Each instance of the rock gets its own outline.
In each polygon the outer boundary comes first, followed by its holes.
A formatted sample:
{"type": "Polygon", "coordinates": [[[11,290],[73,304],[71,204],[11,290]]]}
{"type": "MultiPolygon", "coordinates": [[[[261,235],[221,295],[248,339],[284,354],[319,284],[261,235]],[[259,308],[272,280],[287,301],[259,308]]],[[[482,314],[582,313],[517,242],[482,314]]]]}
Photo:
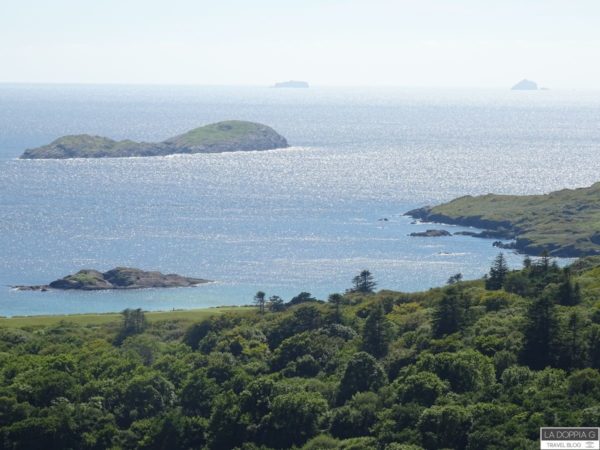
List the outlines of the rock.
{"type": "Polygon", "coordinates": [[[309,88],[309,84],[305,81],[297,81],[292,80],[288,81],[275,83],[274,88],[309,88]]]}
{"type": "Polygon", "coordinates": [[[40,291],[44,292],[48,290],[49,286],[47,285],[30,285],[32,286],[24,285],[18,285],[14,286],[11,286],[11,288],[20,291],[40,291]]]}
{"type": "Polygon", "coordinates": [[[531,80],[523,79],[512,87],[511,90],[537,90],[538,88],[537,84],[531,80]]]}
{"type": "Polygon", "coordinates": [[[178,287],[190,287],[209,282],[209,280],[181,276],[176,274],[163,274],[159,272],[150,272],[134,268],[119,267],[103,273],[96,270],[84,269],[76,273],[54,281],[48,285],[34,286],[13,286],[18,290],[36,290],[45,291],[49,288],[63,290],[100,290],[123,289],[159,288],[178,287]]]}
{"type": "Polygon", "coordinates": [[[427,230],[424,232],[416,232],[410,233],[410,235],[408,236],[415,237],[438,237],[451,236],[452,234],[446,230],[430,229],[431,230],[427,230]]]}
{"type": "Polygon", "coordinates": [[[53,159],[160,156],[175,154],[214,153],[237,151],[256,151],[290,147],[286,139],[269,127],[258,123],[242,121],[224,121],[200,127],[158,143],[137,142],[129,140],[117,141],[104,137],[85,135],[74,135],[62,137],[45,146],[27,150],[21,155],[21,159],[53,159]]]}
{"type": "Polygon", "coordinates": [[[513,250],[517,249],[517,247],[516,242],[513,242],[505,243],[501,241],[495,241],[491,244],[495,247],[503,249],[509,249],[513,250]]]}
{"type": "Polygon", "coordinates": [[[461,235],[481,238],[490,239],[510,239],[514,237],[508,229],[500,228],[496,230],[483,230],[479,232],[463,231],[455,232],[454,235],[461,235]]]}

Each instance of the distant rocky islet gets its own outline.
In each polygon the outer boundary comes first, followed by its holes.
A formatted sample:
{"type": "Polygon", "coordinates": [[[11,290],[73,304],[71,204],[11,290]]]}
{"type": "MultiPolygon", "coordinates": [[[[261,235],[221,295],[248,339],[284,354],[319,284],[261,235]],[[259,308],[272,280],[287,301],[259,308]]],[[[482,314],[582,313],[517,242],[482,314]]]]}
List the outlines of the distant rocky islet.
{"type": "Polygon", "coordinates": [[[87,291],[110,290],[122,290],[154,288],[191,287],[211,282],[209,280],[183,276],[175,274],[165,274],[155,271],[144,271],[136,268],[118,267],[105,272],[92,269],[83,269],[74,274],[53,281],[47,285],[23,285],[13,286],[14,289],[24,291],[47,291],[51,289],[64,290],[80,290],[87,291]]]}
{"type": "Polygon", "coordinates": [[[290,80],[290,81],[279,82],[275,83],[272,87],[277,88],[309,88],[309,83],[305,81],[290,80]]]}
{"type": "Polygon", "coordinates": [[[526,79],[524,79],[512,86],[511,90],[538,90],[538,86],[536,82],[526,79]]]}

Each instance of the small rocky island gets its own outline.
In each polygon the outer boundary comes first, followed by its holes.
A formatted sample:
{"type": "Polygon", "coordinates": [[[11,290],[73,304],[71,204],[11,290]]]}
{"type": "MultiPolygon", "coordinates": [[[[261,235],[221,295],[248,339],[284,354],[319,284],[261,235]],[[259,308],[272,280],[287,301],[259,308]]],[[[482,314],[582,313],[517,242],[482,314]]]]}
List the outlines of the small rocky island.
{"type": "Polygon", "coordinates": [[[78,158],[132,157],[161,156],[175,154],[213,153],[240,151],[255,151],[276,149],[289,147],[287,140],[271,128],[265,125],[252,122],[232,120],[215,123],[200,127],[158,143],[137,142],[130,140],[117,141],[104,137],[88,135],[71,135],[62,137],[45,146],[27,150],[21,155],[21,159],[55,159],[78,158]]]}
{"type": "Polygon", "coordinates": [[[309,83],[305,81],[301,81],[292,80],[288,81],[275,83],[274,88],[309,88],[309,83]]]}
{"type": "Polygon", "coordinates": [[[510,89],[513,90],[538,90],[538,84],[533,81],[525,79],[523,79],[516,84],[510,89]]]}
{"type": "Polygon", "coordinates": [[[50,289],[69,290],[84,290],[88,291],[99,290],[132,289],[157,288],[184,287],[190,287],[209,282],[209,280],[181,276],[176,274],[163,274],[159,272],[151,271],[144,271],[136,268],[118,267],[103,273],[97,270],[87,269],[81,270],[76,273],[54,281],[47,285],[25,286],[14,286],[13,288],[19,290],[31,290],[46,291],[50,289]]]}
{"type": "Polygon", "coordinates": [[[415,237],[440,237],[451,236],[452,234],[446,230],[436,229],[429,229],[423,232],[413,232],[408,236],[415,237]]]}

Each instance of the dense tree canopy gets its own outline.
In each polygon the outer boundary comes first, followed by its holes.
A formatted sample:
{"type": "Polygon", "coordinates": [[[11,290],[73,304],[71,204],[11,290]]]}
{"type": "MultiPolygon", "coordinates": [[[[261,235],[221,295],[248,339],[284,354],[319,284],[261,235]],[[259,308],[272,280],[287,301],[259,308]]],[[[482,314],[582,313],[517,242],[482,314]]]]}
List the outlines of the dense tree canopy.
{"type": "Polygon", "coordinates": [[[600,415],[600,258],[590,258],[576,262],[568,271],[558,267],[548,258],[525,261],[522,271],[505,271],[501,287],[482,280],[466,281],[454,276],[452,284],[420,293],[353,291],[321,303],[305,292],[288,304],[276,296],[260,295],[258,308],[243,308],[196,323],[180,319],[148,321],[141,310],[125,310],[121,322],[99,325],[77,325],[65,321],[56,325],[0,329],[0,449],[238,449],[242,450],[297,449],[367,449],[381,450],[538,448],[539,426],[598,426],[600,415]]]}

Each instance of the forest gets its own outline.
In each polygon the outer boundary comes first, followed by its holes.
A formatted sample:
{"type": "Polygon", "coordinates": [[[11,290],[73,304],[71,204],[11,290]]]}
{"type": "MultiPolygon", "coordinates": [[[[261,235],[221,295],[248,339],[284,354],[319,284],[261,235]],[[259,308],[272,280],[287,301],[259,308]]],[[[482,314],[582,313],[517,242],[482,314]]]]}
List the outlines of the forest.
{"type": "Polygon", "coordinates": [[[0,327],[0,449],[225,449],[258,450],[278,449],[433,450],[443,449],[494,450],[539,448],[539,426],[598,426],[600,419],[600,257],[587,257],[561,269],[547,255],[533,260],[526,257],[520,270],[509,270],[501,253],[483,279],[466,281],[457,273],[443,286],[414,294],[377,289],[375,276],[366,269],[349,282],[349,290],[318,300],[306,291],[287,301],[274,294],[257,292],[254,306],[216,315],[196,323],[182,319],[149,322],[142,310],[124,310],[120,322],[101,324],[76,324],[67,320],[49,326],[0,327]]]}

